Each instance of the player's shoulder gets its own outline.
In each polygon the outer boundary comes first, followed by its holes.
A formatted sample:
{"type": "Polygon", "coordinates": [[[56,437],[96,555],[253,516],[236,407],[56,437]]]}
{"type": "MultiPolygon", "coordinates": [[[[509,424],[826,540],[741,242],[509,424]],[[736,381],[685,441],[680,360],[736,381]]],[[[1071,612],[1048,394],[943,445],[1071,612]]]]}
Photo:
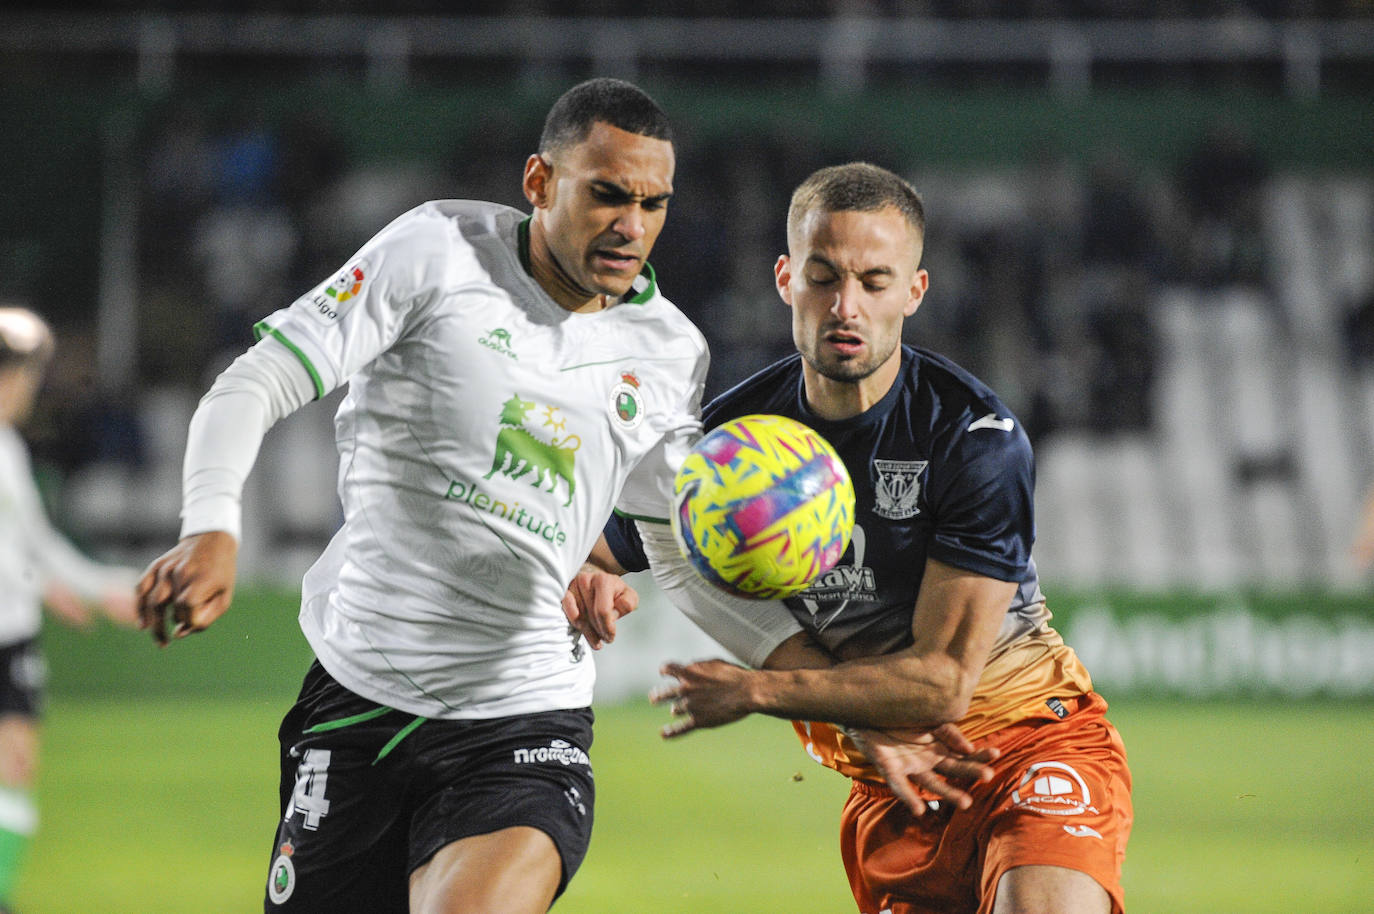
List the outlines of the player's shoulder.
{"type": "Polygon", "coordinates": [[[911,402],[923,404],[923,409],[929,409],[934,432],[978,442],[1029,449],[1028,440],[1018,418],[987,384],[956,362],[938,353],[918,347],[903,345],[904,367],[901,381],[912,393],[911,402]],[[990,433],[975,436],[979,432],[990,433]]]}
{"type": "Polygon", "coordinates": [[[485,238],[498,238],[513,237],[515,228],[526,216],[518,210],[505,205],[486,201],[459,199],[428,200],[396,217],[379,235],[384,237],[402,234],[411,236],[431,234],[449,240],[460,240],[473,243],[485,238]]]}
{"type": "Polygon", "coordinates": [[[801,355],[793,353],[759,370],[712,399],[703,410],[703,421],[708,428],[734,417],[756,413],[782,414],[798,418],[802,367],[801,355]]]}
{"type": "Polygon", "coordinates": [[[617,319],[637,326],[641,332],[650,334],[672,348],[685,347],[702,356],[709,350],[706,339],[694,322],[665,295],[659,285],[656,270],[647,262],[622,301],[611,312],[617,319]]]}

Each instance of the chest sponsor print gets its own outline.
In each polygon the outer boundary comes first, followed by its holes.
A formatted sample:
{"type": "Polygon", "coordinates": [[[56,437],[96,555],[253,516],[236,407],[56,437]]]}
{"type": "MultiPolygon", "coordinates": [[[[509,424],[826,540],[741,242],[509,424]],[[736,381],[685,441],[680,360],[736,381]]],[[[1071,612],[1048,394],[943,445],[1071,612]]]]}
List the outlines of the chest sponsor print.
{"type": "Polygon", "coordinates": [[[854,558],[852,564],[837,565],[821,576],[798,596],[809,614],[816,632],[822,632],[854,602],[865,603],[871,602],[877,598],[877,584],[874,570],[864,564],[866,545],[866,534],[861,525],[855,524],[851,539],[854,558]]]}
{"type": "Polygon", "coordinates": [[[576,452],[581,446],[581,438],[573,432],[560,437],[567,424],[558,407],[547,406],[533,417],[537,404],[514,394],[503,405],[491,468],[483,478],[489,479],[498,472],[512,480],[528,476],[532,485],[554,493],[562,483],[568,494],[564,506],[570,505],[576,488],[575,475],[576,452]],[[530,423],[537,423],[536,428],[549,436],[548,440],[539,437],[528,427],[530,423]]]}

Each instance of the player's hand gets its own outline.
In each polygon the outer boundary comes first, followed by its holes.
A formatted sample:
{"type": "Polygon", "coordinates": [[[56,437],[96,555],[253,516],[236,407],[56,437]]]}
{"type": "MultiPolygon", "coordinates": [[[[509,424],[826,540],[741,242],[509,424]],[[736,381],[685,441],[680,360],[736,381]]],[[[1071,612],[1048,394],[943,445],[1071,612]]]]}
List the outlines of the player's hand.
{"type": "Polygon", "coordinates": [[[929,807],[918,791],[918,787],[960,809],[967,809],[973,799],[960,785],[970,785],[990,780],[994,773],[989,764],[1000,756],[1000,750],[993,747],[977,749],[953,723],[947,723],[933,730],[911,731],[888,731],[868,729],[845,729],[847,733],[882,774],[893,791],[918,817],[926,812],[929,807]]]}
{"type": "Polygon", "coordinates": [[[149,565],[136,587],[138,624],[141,629],[150,630],[154,640],[163,647],[173,638],[180,638],[206,628],[227,610],[232,599],[236,571],[237,541],[227,532],[214,531],[187,537],[149,565]],[[166,628],[169,622],[173,625],[170,635],[166,628]]]}
{"type": "Polygon", "coordinates": [[[737,721],[754,711],[749,701],[752,671],[724,660],[706,660],[689,664],[667,663],[660,668],[661,675],[677,679],[675,683],[659,686],[650,693],[650,701],[654,704],[670,703],[673,720],[662,728],[661,733],[665,739],[681,736],[694,730],[717,727],[737,721]]]}
{"type": "Polygon", "coordinates": [[[638,593],[618,575],[607,572],[588,562],[573,579],[563,597],[562,606],[572,629],[581,633],[590,647],[595,650],[614,641],[616,634],[616,623],[619,618],[635,610],[638,604],[638,593]]]}

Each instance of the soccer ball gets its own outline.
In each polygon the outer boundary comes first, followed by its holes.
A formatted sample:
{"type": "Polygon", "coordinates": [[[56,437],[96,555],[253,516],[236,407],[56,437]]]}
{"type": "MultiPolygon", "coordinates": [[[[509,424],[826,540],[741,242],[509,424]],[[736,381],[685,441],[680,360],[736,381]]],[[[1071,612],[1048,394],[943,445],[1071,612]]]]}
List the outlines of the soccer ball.
{"type": "Polygon", "coordinates": [[[848,546],[853,529],[855,497],[848,470],[829,443],[813,429],[793,419],[776,415],[749,415],[728,421],[704,436],[686,458],[675,477],[671,527],[681,553],[703,578],[722,590],[745,598],[778,599],[797,594],[838,562],[848,546]]]}

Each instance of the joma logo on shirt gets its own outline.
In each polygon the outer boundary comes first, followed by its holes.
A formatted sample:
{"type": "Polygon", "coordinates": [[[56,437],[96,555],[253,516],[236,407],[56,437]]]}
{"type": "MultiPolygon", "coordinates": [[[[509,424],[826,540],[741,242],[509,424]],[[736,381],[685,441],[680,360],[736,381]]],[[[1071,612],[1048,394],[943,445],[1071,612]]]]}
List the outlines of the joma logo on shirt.
{"type": "Polygon", "coordinates": [[[582,443],[576,434],[570,434],[560,439],[555,435],[567,424],[558,415],[557,407],[546,406],[543,425],[554,428],[555,436],[546,442],[536,437],[524,427],[528,413],[536,406],[535,402],[523,400],[517,393],[503,404],[500,420],[503,427],[498,432],[492,467],[483,478],[489,480],[497,471],[514,480],[533,472],[531,483],[541,489],[547,480],[547,491],[554,492],[560,479],[566,483],[568,492],[565,506],[570,505],[575,488],[575,453],[582,443]]]}

